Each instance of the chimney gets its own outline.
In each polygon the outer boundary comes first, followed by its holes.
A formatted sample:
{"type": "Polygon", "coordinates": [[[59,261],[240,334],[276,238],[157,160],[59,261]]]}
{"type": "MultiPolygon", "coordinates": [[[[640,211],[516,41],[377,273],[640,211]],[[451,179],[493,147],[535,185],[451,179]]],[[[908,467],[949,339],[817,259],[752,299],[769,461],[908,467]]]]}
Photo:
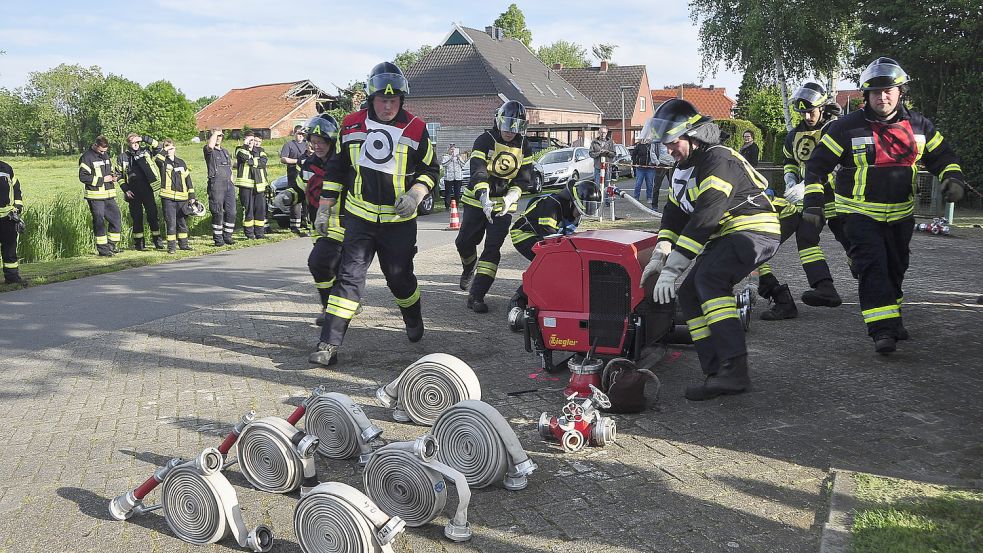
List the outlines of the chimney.
{"type": "Polygon", "coordinates": [[[494,31],[495,27],[491,26],[486,26],[485,29],[486,35],[487,33],[490,37],[494,38],[494,31]]]}
{"type": "Polygon", "coordinates": [[[709,90],[712,91],[714,90],[714,85],[712,84],[710,85],[709,86],[709,90]]]}
{"type": "Polygon", "coordinates": [[[601,60],[599,66],[600,72],[604,72],[608,71],[608,65],[609,65],[607,60],[601,60]]]}
{"type": "Polygon", "coordinates": [[[553,70],[558,71],[562,70],[564,66],[562,63],[554,63],[552,67],[553,70]]]}
{"type": "Polygon", "coordinates": [[[494,40],[502,41],[504,38],[504,29],[494,26],[489,26],[485,28],[486,33],[494,40]]]}

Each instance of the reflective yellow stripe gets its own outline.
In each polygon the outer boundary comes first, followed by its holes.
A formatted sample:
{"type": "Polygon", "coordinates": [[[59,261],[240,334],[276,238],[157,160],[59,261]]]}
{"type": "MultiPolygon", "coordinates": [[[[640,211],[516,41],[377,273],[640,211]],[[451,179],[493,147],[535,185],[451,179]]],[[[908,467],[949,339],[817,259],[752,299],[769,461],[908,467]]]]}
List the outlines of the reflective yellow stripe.
{"type": "Polygon", "coordinates": [[[864,215],[881,222],[891,222],[911,216],[914,211],[914,200],[909,200],[902,203],[893,204],[877,203],[858,200],[837,194],[836,197],[836,210],[838,214],[849,213],[854,213],[864,215]]]}
{"type": "Polygon", "coordinates": [[[658,234],[659,241],[664,240],[669,241],[674,244],[678,239],[678,234],[670,230],[666,229],[661,229],[658,234]]]}
{"type": "Polygon", "coordinates": [[[429,165],[433,159],[434,153],[431,142],[429,141],[425,141],[425,145],[426,149],[423,160],[423,165],[429,165]]]}
{"type": "Polygon", "coordinates": [[[537,237],[537,235],[530,232],[517,229],[510,230],[510,236],[513,244],[518,244],[527,240],[532,239],[537,237]]]}
{"type": "Polygon", "coordinates": [[[166,234],[166,240],[170,241],[174,241],[177,239],[177,235],[175,234],[166,234]]]}
{"type": "Polygon", "coordinates": [[[557,229],[559,226],[558,222],[555,218],[547,217],[542,217],[538,219],[538,225],[547,227],[551,229],[557,229]]]}
{"type": "Polygon", "coordinates": [[[927,151],[932,152],[943,141],[943,137],[940,132],[936,131],[935,135],[927,142],[926,147],[927,151]]]}
{"type": "Polygon", "coordinates": [[[710,189],[715,189],[721,192],[726,196],[730,196],[733,187],[730,183],[718,177],[711,175],[702,181],[699,185],[699,189],[697,195],[698,196],[710,189]]]}
{"type": "Polygon", "coordinates": [[[472,254],[467,258],[461,257],[462,265],[467,265],[471,264],[475,262],[477,258],[477,254],[472,254]]]}
{"type": "Polygon", "coordinates": [[[704,245],[688,237],[684,236],[679,236],[675,243],[676,246],[687,250],[695,254],[699,254],[704,245]]]}
{"type": "Polygon", "coordinates": [[[315,287],[318,289],[330,289],[333,285],[336,279],[334,278],[329,280],[321,282],[315,281],[315,287]]]}
{"type": "Polygon", "coordinates": [[[769,264],[766,263],[761,265],[758,268],[759,277],[767,275],[772,274],[772,271],[769,264]]]}
{"type": "Polygon", "coordinates": [[[497,264],[495,263],[484,261],[478,261],[477,266],[476,273],[485,275],[494,279],[497,273],[497,264]]]}
{"type": "Polygon", "coordinates": [[[852,193],[853,198],[859,201],[863,201],[864,199],[868,170],[868,165],[865,148],[856,148],[853,153],[854,162],[855,166],[854,185],[852,193]]]}
{"type": "Polygon", "coordinates": [[[95,238],[95,243],[98,245],[103,245],[108,244],[108,237],[104,235],[102,236],[98,236],[98,234],[95,238]]]}
{"type": "Polygon", "coordinates": [[[900,317],[900,311],[897,305],[890,305],[864,310],[862,312],[865,324],[869,324],[877,321],[900,317]]]}
{"type": "Polygon", "coordinates": [[[178,232],[177,234],[177,238],[180,239],[187,239],[188,237],[188,233],[184,232],[178,232]]]}
{"type": "Polygon", "coordinates": [[[408,176],[408,159],[409,147],[401,142],[395,146],[395,161],[396,169],[392,179],[393,187],[393,197],[397,198],[406,191],[406,180],[408,176]]]}
{"type": "Polygon", "coordinates": [[[663,136],[670,136],[679,131],[686,128],[687,125],[697,122],[700,119],[701,115],[697,114],[687,120],[674,127],[665,133],[663,136]]]}
{"type": "Polygon", "coordinates": [[[434,185],[432,178],[428,175],[423,174],[418,177],[417,182],[425,184],[428,188],[433,189],[434,185]]]}
{"type": "Polygon", "coordinates": [[[820,183],[812,183],[810,184],[806,184],[804,190],[804,194],[816,193],[823,194],[825,190],[824,184],[820,183]]]}
{"type": "Polygon", "coordinates": [[[740,231],[754,231],[772,234],[781,234],[781,229],[777,214],[773,213],[760,213],[760,214],[741,216],[726,218],[721,222],[720,227],[710,238],[714,238],[731,234],[740,231]]]}
{"type": "Polygon", "coordinates": [[[333,295],[329,297],[325,311],[326,313],[350,320],[354,315],[358,307],[358,303],[341,297],[333,295]]]}
{"type": "Polygon", "coordinates": [[[138,239],[144,238],[144,233],[140,232],[136,232],[132,233],[132,235],[133,238],[138,239]]]}
{"type": "Polygon", "coordinates": [[[704,317],[700,316],[690,320],[686,321],[688,327],[691,335],[691,337],[694,342],[702,339],[708,338],[711,334],[710,330],[704,317]]]}
{"type": "Polygon", "coordinates": [[[821,140],[820,139],[820,144],[824,145],[838,158],[843,152],[843,148],[828,134],[824,134],[821,140]]]}
{"type": "Polygon", "coordinates": [[[945,178],[944,176],[947,172],[952,171],[957,171],[961,172],[961,167],[957,164],[948,164],[940,173],[940,179],[945,178]]]}
{"type": "Polygon", "coordinates": [[[420,290],[419,285],[410,296],[406,298],[395,298],[395,302],[399,307],[406,308],[410,307],[416,303],[420,298],[420,290]]]}
{"type": "Polygon", "coordinates": [[[119,242],[121,239],[121,234],[119,233],[108,233],[109,240],[110,240],[114,242],[119,242]]]}
{"type": "Polygon", "coordinates": [[[823,252],[819,246],[812,247],[808,247],[798,251],[801,263],[801,264],[806,265],[804,264],[820,261],[825,261],[826,259],[823,252]]]}
{"type": "Polygon", "coordinates": [[[483,161],[487,161],[487,156],[484,152],[476,150],[474,150],[471,154],[470,158],[475,158],[479,159],[483,161]]]}

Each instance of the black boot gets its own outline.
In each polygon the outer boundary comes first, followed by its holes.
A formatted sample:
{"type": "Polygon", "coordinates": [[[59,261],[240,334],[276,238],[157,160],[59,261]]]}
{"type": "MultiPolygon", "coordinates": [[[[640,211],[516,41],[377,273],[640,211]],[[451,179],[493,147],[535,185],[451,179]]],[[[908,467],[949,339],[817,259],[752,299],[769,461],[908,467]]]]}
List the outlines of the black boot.
{"type": "Polygon", "coordinates": [[[750,388],[750,381],[748,373],[747,355],[745,354],[737,357],[725,360],[716,374],[712,374],[707,376],[703,385],[686,387],[685,398],[692,401],[701,401],[711,399],[723,395],[732,395],[744,393],[750,388]]]}
{"type": "Polygon", "coordinates": [[[175,253],[177,248],[177,244],[175,240],[168,240],[167,245],[167,253],[169,254],[173,254],[175,253]]]}
{"type": "Polygon", "coordinates": [[[134,238],[134,250],[139,251],[146,251],[147,249],[145,243],[145,238],[134,238]]]}
{"type": "Polygon", "coordinates": [[[225,245],[232,245],[236,242],[235,241],[231,232],[227,232],[229,233],[223,233],[223,241],[225,245]]]}
{"type": "Polygon", "coordinates": [[[189,245],[188,240],[187,238],[179,238],[178,241],[178,245],[179,249],[186,251],[192,251],[192,249],[189,245]]]}
{"type": "Polygon", "coordinates": [[[886,355],[895,351],[896,351],[896,346],[897,338],[892,333],[882,333],[873,337],[876,352],[882,355],[886,355]]]}
{"type": "Polygon", "coordinates": [[[469,294],[467,301],[467,307],[477,313],[487,313],[489,309],[486,303],[482,299],[478,299],[470,295],[469,294]]]}
{"type": "Polygon", "coordinates": [[[156,250],[161,250],[165,249],[164,239],[159,235],[152,236],[152,241],[156,250]]]}
{"type": "Polygon", "coordinates": [[[476,261],[473,262],[465,265],[464,264],[459,284],[461,290],[468,290],[473,276],[476,265],[476,261]]]}
{"type": "Polygon", "coordinates": [[[816,307],[837,307],[843,303],[831,280],[826,279],[819,282],[814,289],[803,292],[801,299],[805,304],[816,307]]]}
{"type": "Polygon", "coordinates": [[[115,254],[112,243],[108,243],[101,245],[97,245],[97,252],[99,256],[111,257],[115,254]]]}
{"type": "Polygon", "coordinates": [[[309,357],[309,362],[327,366],[335,365],[337,362],[337,354],[339,346],[322,342],[319,342],[315,351],[309,357]]]}
{"type": "Polygon", "coordinates": [[[225,245],[222,234],[214,234],[213,232],[213,245],[217,247],[220,247],[225,245]]]}
{"type": "Polygon", "coordinates": [[[758,288],[758,296],[765,299],[772,299],[772,296],[776,290],[781,284],[773,274],[769,273],[759,277],[758,288]]]}
{"type": "Polygon", "coordinates": [[[770,297],[773,303],[769,310],[762,312],[760,320],[772,321],[796,318],[798,313],[796,305],[787,285],[781,285],[770,290],[770,297]]]}
{"type": "Polygon", "coordinates": [[[3,271],[5,284],[18,284],[22,286],[28,286],[28,281],[22,278],[19,274],[19,269],[4,269],[3,271]]]}
{"type": "Polygon", "coordinates": [[[422,316],[422,311],[421,302],[418,301],[408,308],[400,308],[406,331],[409,341],[414,343],[418,342],[422,339],[425,330],[424,323],[422,316]]]}

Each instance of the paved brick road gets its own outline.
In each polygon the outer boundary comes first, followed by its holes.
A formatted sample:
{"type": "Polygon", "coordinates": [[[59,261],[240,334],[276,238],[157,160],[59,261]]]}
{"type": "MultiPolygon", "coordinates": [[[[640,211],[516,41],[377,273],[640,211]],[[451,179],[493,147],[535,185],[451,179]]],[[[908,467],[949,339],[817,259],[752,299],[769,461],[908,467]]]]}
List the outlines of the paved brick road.
{"type": "MultiPolygon", "coordinates": [[[[983,307],[973,303],[983,288],[983,233],[965,229],[949,239],[917,234],[907,290],[906,324],[913,337],[891,358],[876,357],[861,324],[855,287],[830,237],[824,242],[846,303],[834,310],[800,307],[800,319],[782,323],[753,323],[750,338],[755,388],[751,394],[698,404],[682,400],[683,387],[699,379],[695,353],[685,348],[671,351],[658,371],[664,383],[659,411],[618,418],[618,443],[567,455],[540,439],[534,425],[541,411],[558,411],[563,381],[530,380],[538,361],[522,350],[521,337],[505,330],[504,308],[521,272],[520,257],[509,251],[490,299],[491,313],[482,317],[464,310],[465,295],[457,289],[458,259],[452,245],[430,249],[417,256],[428,332],[420,344],[409,344],[381,274],[370,274],[367,306],[350,331],[338,370],[287,370],[307,367],[306,356],[317,337],[309,323],[316,311],[312,287],[295,285],[173,315],[6,359],[0,402],[0,552],[213,551],[239,549],[231,540],[198,549],[173,538],[159,511],[125,523],[107,520],[107,500],[139,483],[161,462],[215,445],[245,410],[285,417],[312,386],[322,384],[355,397],[391,439],[412,439],[424,429],[395,422],[371,401],[375,389],[425,353],[444,351],[457,355],[476,368],[486,399],[510,419],[539,468],[525,491],[509,492],[497,487],[474,491],[470,513],[475,539],[461,546],[442,539],[443,517],[398,539],[397,551],[816,551],[825,501],[824,486],[830,466],[932,481],[983,482],[983,379],[979,371],[983,342],[983,307]]],[[[234,468],[228,474],[239,495],[247,525],[270,523],[277,537],[274,551],[299,551],[290,522],[296,498],[254,492],[234,468]]],[[[362,487],[354,463],[318,460],[319,477],[362,487]]],[[[789,275],[798,294],[805,285],[794,250],[783,250],[773,266],[789,275]]],[[[141,309],[136,294],[131,309],[141,309]]]]}

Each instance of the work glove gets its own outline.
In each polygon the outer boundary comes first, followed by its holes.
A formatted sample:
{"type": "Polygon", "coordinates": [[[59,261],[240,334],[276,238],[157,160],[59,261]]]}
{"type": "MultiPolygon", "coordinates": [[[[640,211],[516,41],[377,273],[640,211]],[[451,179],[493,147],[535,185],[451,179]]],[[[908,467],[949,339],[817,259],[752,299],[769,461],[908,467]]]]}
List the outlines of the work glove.
{"type": "Polygon", "coordinates": [[[26,230],[26,226],[23,220],[20,216],[20,212],[17,210],[13,210],[8,214],[8,218],[12,220],[15,224],[16,233],[21,234],[26,230]]]}
{"type": "Polygon", "coordinates": [[[784,194],[784,198],[791,204],[796,204],[803,201],[805,192],[805,185],[803,181],[786,188],[784,194]]]}
{"type": "Polygon", "coordinates": [[[940,192],[945,202],[958,202],[963,198],[966,184],[964,181],[955,177],[948,177],[943,180],[941,185],[940,192]]]}
{"type": "Polygon", "coordinates": [[[479,202],[481,203],[484,214],[488,221],[492,223],[492,215],[494,207],[494,203],[489,197],[487,191],[482,191],[479,196],[479,202]]]}
{"type": "Polygon", "coordinates": [[[397,215],[401,218],[411,218],[416,211],[420,203],[426,195],[426,191],[422,187],[422,185],[414,185],[407,191],[402,194],[398,197],[394,206],[397,215]]]}
{"type": "Polygon", "coordinates": [[[333,205],[323,201],[319,205],[313,226],[314,230],[322,237],[327,237],[330,226],[330,221],[333,205]]]}
{"type": "Polygon", "coordinates": [[[784,174],[783,178],[785,185],[786,189],[796,185],[799,179],[795,173],[788,172],[784,174]]]}
{"type": "Polygon", "coordinates": [[[272,203],[274,207],[282,211],[288,211],[293,203],[293,194],[288,190],[284,190],[277,194],[273,199],[272,203]]]}
{"type": "Polygon", "coordinates": [[[503,198],[504,205],[503,210],[496,215],[499,216],[508,215],[511,208],[518,201],[521,196],[521,192],[513,189],[508,191],[503,198]]]}
{"type": "Polygon", "coordinates": [[[676,295],[675,286],[675,282],[689,265],[691,261],[678,251],[674,251],[669,254],[661,271],[658,279],[653,291],[653,299],[656,303],[669,304],[676,295]]]}
{"type": "Polygon", "coordinates": [[[818,229],[822,229],[825,223],[825,219],[823,207],[806,207],[802,213],[802,221],[818,229]]]}
{"type": "Polygon", "coordinates": [[[666,258],[672,250],[672,243],[666,239],[658,241],[650,259],[643,271],[641,279],[641,284],[644,289],[646,282],[652,277],[660,273],[664,265],[666,258]]]}
{"type": "Polygon", "coordinates": [[[142,142],[143,142],[149,145],[153,144],[154,140],[152,137],[148,136],[142,136],[141,138],[142,142]]]}

